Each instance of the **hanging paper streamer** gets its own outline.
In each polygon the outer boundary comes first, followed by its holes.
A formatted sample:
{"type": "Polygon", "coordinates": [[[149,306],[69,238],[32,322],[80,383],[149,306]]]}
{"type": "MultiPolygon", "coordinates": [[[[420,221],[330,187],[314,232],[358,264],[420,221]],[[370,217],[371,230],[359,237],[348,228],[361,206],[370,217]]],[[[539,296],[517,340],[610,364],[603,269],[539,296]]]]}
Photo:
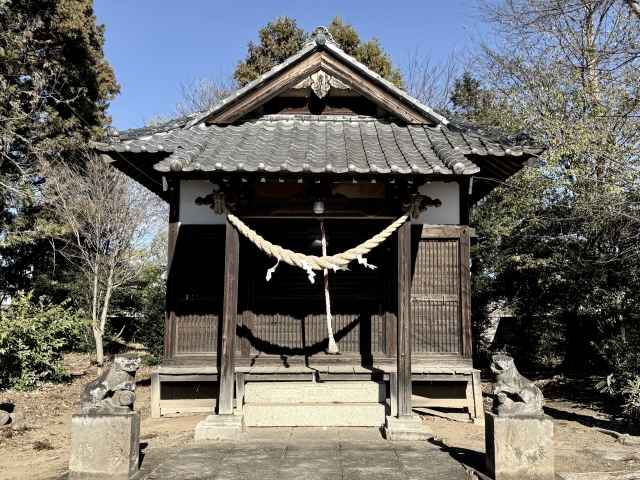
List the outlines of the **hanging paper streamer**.
{"type": "Polygon", "coordinates": [[[364,266],[365,267],[373,270],[377,269],[377,266],[370,264],[369,264],[367,260],[364,256],[360,255],[357,258],[357,260],[359,264],[364,266]]]}
{"type": "Polygon", "coordinates": [[[273,274],[279,265],[280,261],[279,259],[278,259],[276,264],[272,267],[267,270],[266,276],[266,280],[267,282],[271,280],[273,274]]]}
{"type": "Polygon", "coordinates": [[[311,266],[305,261],[302,262],[302,267],[306,272],[308,276],[310,283],[314,284],[315,280],[315,275],[316,275],[311,266]]]}

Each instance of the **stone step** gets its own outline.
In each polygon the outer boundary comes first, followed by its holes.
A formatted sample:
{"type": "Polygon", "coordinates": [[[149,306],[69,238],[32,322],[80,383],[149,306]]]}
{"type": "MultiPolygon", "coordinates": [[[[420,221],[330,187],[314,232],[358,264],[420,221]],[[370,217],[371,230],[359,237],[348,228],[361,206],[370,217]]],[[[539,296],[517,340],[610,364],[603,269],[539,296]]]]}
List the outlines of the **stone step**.
{"type": "Polygon", "coordinates": [[[354,403],[348,404],[322,403],[310,404],[248,404],[244,406],[244,421],[246,426],[251,427],[378,427],[384,424],[385,418],[385,406],[377,403],[354,403]]]}
{"type": "Polygon", "coordinates": [[[332,382],[248,382],[245,387],[245,404],[295,404],[318,403],[379,403],[384,402],[385,394],[384,384],[371,381],[334,381],[332,382]]]}

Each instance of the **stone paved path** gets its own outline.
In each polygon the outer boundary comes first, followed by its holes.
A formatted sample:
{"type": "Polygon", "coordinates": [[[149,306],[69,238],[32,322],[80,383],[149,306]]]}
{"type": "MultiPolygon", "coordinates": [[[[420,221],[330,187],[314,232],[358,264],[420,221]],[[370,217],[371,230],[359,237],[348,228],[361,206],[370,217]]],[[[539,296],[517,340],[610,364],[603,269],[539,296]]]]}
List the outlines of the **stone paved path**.
{"type": "Polygon", "coordinates": [[[294,434],[279,432],[274,433],[272,438],[253,435],[234,443],[197,444],[178,450],[148,449],[143,460],[142,468],[135,480],[168,479],[192,480],[199,479],[232,480],[321,480],[328,479],[361,480],[464,480],[471,478],[464,467],[436,445],[425,442],[405,443],[393,443],[374,437],[371,433],[345,434],[336,435],[329,432],[299,431],[294,434]]]}

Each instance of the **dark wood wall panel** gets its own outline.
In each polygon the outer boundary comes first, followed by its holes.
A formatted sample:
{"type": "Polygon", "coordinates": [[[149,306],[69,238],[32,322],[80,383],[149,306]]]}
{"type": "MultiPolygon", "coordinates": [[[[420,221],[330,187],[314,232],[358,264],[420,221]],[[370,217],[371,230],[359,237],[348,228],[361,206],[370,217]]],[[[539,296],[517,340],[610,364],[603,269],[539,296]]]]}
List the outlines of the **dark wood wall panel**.
{"type": "Polygon", "coordinates": [[[174,355],[191,355],[215,353],[218,349],[219,339],[218,333],[221,320],[224,268],[224,255],[225,233],[224,226],[208,226],[182,225],[177,239],[174,256],[174,266],[170,275],[171,295],[169,301],[170,308],[174,313],[174,355]]]}
{"type": "Polygon", "coordinates": [[[177,316],[176,333],[176,354],[209,353],[215,353],[218,340],[217,334],[219,318],[217,315],[208,314],[202,315],[188,314],[177,316]]]}
{"type": "MultiPolygon", "coordinates": [[[[327,347],[328,340],[325,314],[316,314],[306,315],[302,320],[287,314],[270,314],[268,315],[256,315],[253,320],[254,324],[252,332],[255,337],[251,342],[251,354],[264,353],[272,354],[311,355],[323,352],[327,347]]],[[[385,333],[384,316],[378,315],[335,314],[333,318],[334,335],[341,352],[348,353],[378,354],[384,352],[385,342],[385,333]]]]}
{"type": "MultiPolygon", "coordinates": [[[[322,285],[322,273],[318,272],[315,283],[310,285],[305,272],[281,263],[270,282],[265,281],[265,271],[275,263],[246,240],[241,238],[238,310],[238,341],[234,342],[237,354],[245,356],[262,355],[324,355],[327,345],[327,333],[322,285]]],[[[169,334],[172,356],[212,354],[218,351],[222,308],[224,265],[224,226],[182,226],[176,242],[168,303],[172,330],[169,334]]],[[[418,235],[412,234],[411,339],[413,353],[418,355],[438,353],[461,355],[465,305],[462,278],[466,278],[462,259],[467,255],[458,230],[450,228],[440,236],[438,229],[427,227],[418,235]]],[[[397,309],[397,240],[394,236],[371,253],[367,259],[379,269],[369,270],[355,263],[348,272],[332,272],[330,278],[334,333],[341,352],[370,356],[395,356],[397,309]]],[[[318,220],[270,220],[252,225],[267,239],[298,251],[313,253],[312,241],[319,232],[318,220]]],[[[335,221],[327,221],[329,252],[340,251],[355,245],[387,225],[379,221],[335,221]]]]}
{"type": "MultiPolygon", "coordinates": [[[[315,283],[310,283],[304,271],[281,263],[269,283],[265,279],[266,270],[275,262],[245,240],[241,247],[240,273],[241,295],[241,323],[239,331],[245,354],[302,355],[324,354],[328,344],[324,297],[322,285],[322,272],[317,272],[315,283]]],[[[359,354],[365,357],[385,352],[387,345],[385,319],[396,313],[388,291],[393,290],[393,257],[389,254],[394,242],[390,240],[373,251],[368,257],[368,261],[379,268],[371,270],[355,263],[345,272],[330,272],[330,285],[334,335],[341,352],[359,354]]],[[[256,222],[254,228],[269,240],[296,251],[319,254],[313,247],[313,240],[319,237],[320,229],[318,220],[290,220],[285,222],[272,220],[265,222],[256,222]]],[[[326,227],[330,253],[353,247],[386,226],[386,222],[372,221],[351,221],[327,220],[326,227]]]]}
{"type": "Polygon", "coordinates": [[[460,268],[459,239],[418,238],[419,243],[415,257],[411,293],[411,315],[413,324],[412,345],[414,353],[460,353],[461,331],[460,306],[460,268]]]}

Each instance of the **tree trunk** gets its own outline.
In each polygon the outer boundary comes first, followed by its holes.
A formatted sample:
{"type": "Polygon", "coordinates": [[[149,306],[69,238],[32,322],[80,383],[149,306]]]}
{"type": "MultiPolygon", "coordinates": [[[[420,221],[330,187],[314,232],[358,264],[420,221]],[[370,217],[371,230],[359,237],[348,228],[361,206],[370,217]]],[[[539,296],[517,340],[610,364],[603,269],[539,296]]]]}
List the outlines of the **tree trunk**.
{"type": "Polygon", "coordinates": [[[103,333],[95,324],[92,329],[95,342],[96,356],[96,362],[99,366],[103,366],[104,362],[103,333]]]}
{"type": "Polygon", "coordinates": [[[92,313],[91,317],[92,321],[92,330],[94,338],[96,351],[96,362],[99,366],[103,366],[104,360],[103,335],[103,331],[100,327],[99,319],[97,310],[98,298],[98,266],[96,265],[93,275],[92,302],[92,313]]]}
{"type": "Polygon", "coordinates": [[[94,322],[94,337],[96,340],[96,356],[98,365],[102,366],[104,361],[104,357],[103,336],[105,329],[108,312],[110,304],[110,300],[113,289],[113,281],[114,267],[110,265],[109,273],[106,280],[105,290],[99,318],[96,318],[94,322]]]}

